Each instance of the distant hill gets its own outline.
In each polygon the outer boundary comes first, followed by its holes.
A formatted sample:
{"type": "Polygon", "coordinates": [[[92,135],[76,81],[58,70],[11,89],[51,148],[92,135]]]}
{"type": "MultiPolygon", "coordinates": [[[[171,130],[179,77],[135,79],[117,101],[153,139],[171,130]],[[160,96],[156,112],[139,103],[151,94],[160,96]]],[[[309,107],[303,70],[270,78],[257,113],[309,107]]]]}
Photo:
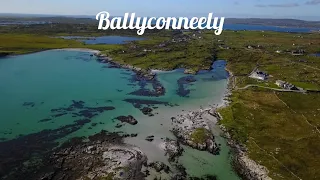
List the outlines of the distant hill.
{"type": "MultiPolygon", "coordinates": [[[[81,15],[43,15],[21,14],[0,14],[0,23],[28,22],[36,22],[59,23],[73,23],[78,24],[85,23],[89,24],[90,23],[96,23],[95,16],[81,15]]],[[[277,26],[284,27],[298,27],[311,28],[315,28],[320,29],[320,21],[309,21],[293,19],[273,19],[251,18],[226,18],[225,24],[237,24],[260,25],[277,26]]]]}
{"type": "Polygon", "coordinates": [[[70,16],[59,16],[51,17],[53,16],[43,17],[25,16],[26,17],[8,16],[0,15],[0,24],[8,23],[10,24],[27,22],[29,23],[36,22],[55,23],[60,23],[79,24],[85,24],[96,23],[96,20],[92,18],[88,17],[80,16],[76,17],[70,16]]]}
{"type": "Polygon", "coordinates": [[[227,18],[225,23],[228,24],[241,24],[260,25],[276,26],[285,27],[296,27],[315,28],[320,28],[320,21],[308,21],[292,19],[269,19],[251,18],[246,19],[234,18],[227,18]]]}

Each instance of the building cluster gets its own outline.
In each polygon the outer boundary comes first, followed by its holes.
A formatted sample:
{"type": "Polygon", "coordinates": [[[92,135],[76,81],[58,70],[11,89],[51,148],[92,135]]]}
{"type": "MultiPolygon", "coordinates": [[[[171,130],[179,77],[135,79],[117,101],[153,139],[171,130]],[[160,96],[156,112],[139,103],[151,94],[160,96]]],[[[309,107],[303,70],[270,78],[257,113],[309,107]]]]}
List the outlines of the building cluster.
{"type": "Polygon", "coordinates": [[[292,50],[291,53],[293,56],[300,56],[304,55],[305,51],[306,50],[299,49],[297,50],[292,50]]]}
{"type": "Polygon", "coordinates": [[[291,83],[280,80],[277,80],[275,84],[281,88],[283,89],[292,90],[297,90],[297,91],[301,90],[301,89],[292,84],[291,83]]]}
{"type": "Polygon", "coordinates": [[[262,49],[264,48],[260,45],[248,45],[247,47],[246,45],[247,49],[262,49]]]}
{"type": "Polygon", "coordinates": [[[252,71],[249,76],[251,78],[260,80],[264,81],[268,79],[269,75],[269,74],[266,73],[257,69],[256,69],[252,71]]]}

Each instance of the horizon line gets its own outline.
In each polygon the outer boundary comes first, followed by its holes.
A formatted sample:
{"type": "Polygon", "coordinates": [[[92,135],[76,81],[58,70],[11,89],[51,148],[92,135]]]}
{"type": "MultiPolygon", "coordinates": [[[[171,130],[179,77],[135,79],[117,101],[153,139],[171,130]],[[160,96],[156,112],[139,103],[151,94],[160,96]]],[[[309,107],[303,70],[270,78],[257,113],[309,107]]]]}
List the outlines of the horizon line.
{"type": "MultiPolygon", "coordinates": [[[[263,19],[288,20],[292,20],[311,21],[320,22],[320,15],[319,17],[309,16],[305,16],[305,18],[289,17],[262,17],[265,16],[269,16],[267,15],[260,15],[262,16],[256,15],[252,15],[252,17],[235,17],[231,15],[227,16],[220,16],[223,17],[231,19],[263,19]],[[309,18],[319,18],[319,20],[304,19],[308,17],[309,18]],[[253,17],[256,16],[258,17],[253,17]]],[[[82,16],[82,18],[89,17],[94,17],[97,15],[93,15],[69,14],[46,14],[28,13],[0,13],[0,18],[2,14],[3,15],[8,15],[17,16],[21,15],[34,16],[59,17],[78,17],[78,18],[82,16]]],[[[148,17],[192,17],[190,16],[145,16],[148,17]]],[[[111,16],[113,17],[121,17],[123,16],[117,15],[111,16]]],[[[250,16],[248,15],[242,15],[245,16],[250,16]]],[[[197,16],[192,16],[195,17],[199,17],[197,16]]]]}

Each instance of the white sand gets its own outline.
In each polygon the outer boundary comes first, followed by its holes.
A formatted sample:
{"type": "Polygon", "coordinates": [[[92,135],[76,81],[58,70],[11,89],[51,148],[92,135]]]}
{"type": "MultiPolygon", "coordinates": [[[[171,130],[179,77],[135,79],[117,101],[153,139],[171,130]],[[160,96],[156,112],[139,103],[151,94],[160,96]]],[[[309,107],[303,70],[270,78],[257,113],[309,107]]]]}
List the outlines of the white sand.
{"type": "Polygon", "coordinates": [[[101,51],[92,49],[84,48],[63,48],[61,49],[55,49],[53,50],[68,51],[78,51],[85,52],[98,53],[96,54],[101,53],[101,51]]]}

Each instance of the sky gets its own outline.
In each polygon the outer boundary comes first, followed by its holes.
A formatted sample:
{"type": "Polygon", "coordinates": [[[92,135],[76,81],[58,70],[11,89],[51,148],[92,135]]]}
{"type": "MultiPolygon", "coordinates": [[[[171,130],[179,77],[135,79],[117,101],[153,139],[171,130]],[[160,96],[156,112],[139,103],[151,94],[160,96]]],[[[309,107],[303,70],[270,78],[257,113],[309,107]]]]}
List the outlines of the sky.
{"type": "Polygon", "coordinates": [[[241,18],[289,18],[309,20],[320,20],[320,0],[0,0],[0,13],[38,14],[63,15],[95,15],[101,11],[107,11],[113,16],[121,16],[126,12],[132,13],[134,12],[139,16],[153,16],[157,17],[162,16],[184,16],[188,17],[197,16],[207,16],[208,13],[212,12],[215,16],[219,16],[241,18]]]}

